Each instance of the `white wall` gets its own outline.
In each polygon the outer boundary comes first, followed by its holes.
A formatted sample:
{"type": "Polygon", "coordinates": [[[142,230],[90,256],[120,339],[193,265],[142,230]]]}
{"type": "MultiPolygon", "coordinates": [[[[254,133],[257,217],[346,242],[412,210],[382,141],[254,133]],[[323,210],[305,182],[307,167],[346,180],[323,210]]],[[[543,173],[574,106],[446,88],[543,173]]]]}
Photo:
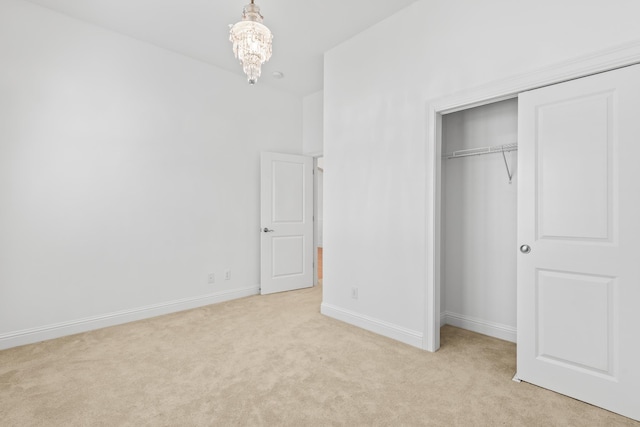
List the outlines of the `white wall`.
{"type": "Polygon", "coordinates": [[[323,151],[323,92],[321,91],[303,97],[303,154],[312,156],[321,155],[323,151]]]}
{"type": "Polygon", "coordinates": [[[1,0],[0,5],[0,259],[0,346],[7,346],[257,292],[259,279],[259,154],[261,150],[302,153],[302,100],[260,85],[250,88],[242,77],[153,46],[95,27],[19,0],[1,0]],[[215,285],[206,283],[209,271],[217,274],[215,285]],[[225,282],[222,272],[232,269],[231,280],[225,282]]]}
{"type": "Polygon", "coordinates": [[[325,205],[323,313],[354,323],[418,346],[422,345],[425,314],[426,244],[425,240],[427,159],[426,154],[426,108],[430,100],[496,80],[516,75],[640,38],[637,20],[640,4],[631,0],[615,0],[608,2],[584,2],[579,0],[522,2],[503,0],[473,1],[421,0],[326,53],[324,89],[324,152],[329,169],[325,177],[325,205]],[[351,287],[359,287],[358,300],[351,297],[351,287]]]}
{"type": "MultiPolygon", "coordinates": [[[[503,156],[499,153],[442,160],[442,167],[441,310],[446,323],[505,339],[516,340],[516,332],[517,174],[517,151],[504,153],[514,178],[510,184],[503,156]]],[[[444,153],[460,150],[493,146],[517,142],[517,98],[442,116],[442,149],[444,153]]]]}

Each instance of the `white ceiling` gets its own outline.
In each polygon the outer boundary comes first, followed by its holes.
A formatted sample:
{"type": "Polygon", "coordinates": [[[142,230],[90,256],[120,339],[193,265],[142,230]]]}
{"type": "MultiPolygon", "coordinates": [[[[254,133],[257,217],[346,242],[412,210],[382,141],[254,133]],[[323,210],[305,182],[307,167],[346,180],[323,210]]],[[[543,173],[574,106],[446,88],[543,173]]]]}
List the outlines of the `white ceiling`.
{"type": "MultiPolygon", "coordinates": [[[[250,0],[27,0],[34,3],[122,34],[127,35],[243,75],[240,65],[234,57],[228,37],[229,25],[240,20],[243,6],[250,0]]],[[[256,0],[266,24],[274,35],[273,57],[263,67],[262,76],[257,84],[266,84],[300,95],[307,95],[322,89],[323,81],[323,53],[417,0],[256,0]],[[281,71],[286,76],[279,81],[271,75],[275,71],[281,71]]]]}

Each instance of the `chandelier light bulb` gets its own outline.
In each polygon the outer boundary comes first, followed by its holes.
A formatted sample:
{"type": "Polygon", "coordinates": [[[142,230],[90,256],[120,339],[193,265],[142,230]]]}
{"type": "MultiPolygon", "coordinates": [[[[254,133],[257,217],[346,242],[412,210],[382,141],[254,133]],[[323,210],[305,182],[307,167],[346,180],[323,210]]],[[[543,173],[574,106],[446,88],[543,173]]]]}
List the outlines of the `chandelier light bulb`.
{"type": "Polygon", "coordinates": [[[230,27],[230,40],[233,44],[233,49],[235,56],[240,62],[247,77],[249,84],[254,85],[260,76],[262,64],[270,59],[272,52],[272,41],[273,37],[270,30],[262,23],[263,19],[258,6],[254,4],[254,0],[251,0],[251,3],[245,6],[243,10],[242,21],[241,21],[230,27]]]}

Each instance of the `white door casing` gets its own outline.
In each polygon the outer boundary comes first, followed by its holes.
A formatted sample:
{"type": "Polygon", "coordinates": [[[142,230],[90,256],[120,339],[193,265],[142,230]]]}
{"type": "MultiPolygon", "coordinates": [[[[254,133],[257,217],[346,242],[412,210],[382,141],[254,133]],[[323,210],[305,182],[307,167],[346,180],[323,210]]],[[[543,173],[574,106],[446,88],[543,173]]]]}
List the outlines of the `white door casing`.
{"type": "Polygon", "coordinates": [[[313,158],[304,156],[266,152],[262,152],[261,158],[261,295],[309,287],[313,284],[313,158]]]}
{"type": "Polygon", "coordinates": [[[632,66],[523,93],[519,95],[518,216],[518,245],[528,245],[518,252],[518,304],[517,377],[521,379],[640,421],[640,210],[640,169],[636,164],[640,156],[640,66],[632,66]]]}

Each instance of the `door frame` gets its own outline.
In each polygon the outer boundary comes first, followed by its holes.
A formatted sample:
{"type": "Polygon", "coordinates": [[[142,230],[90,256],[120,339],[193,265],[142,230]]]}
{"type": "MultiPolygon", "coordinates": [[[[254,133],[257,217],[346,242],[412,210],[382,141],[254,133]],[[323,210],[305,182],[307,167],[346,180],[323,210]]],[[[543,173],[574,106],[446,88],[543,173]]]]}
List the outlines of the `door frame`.
{"type": "Polygon", "coordinates": [[[440,344],[440,326],[441,320],[440,305],[441,285],[440,281],[441,213],[441,171],[442,115],[516,97],[522,92],[615,69],[640,63],[640,40],[635,41],[560,63],[518,76],[505,79],[440,98],[429,101],[426,105],[427,123],[426,158],[426,216],[425,239],[426,245],[425,284],[423,349],[432,352],[438,351],[440,344]]]}
{"type": "Polygon", "coordinates": [[[313,172],[314,170],[313,178],[314,182],[313,185],[314,191],[313,224],[314,229],[313,234],[314,255],[313,270],[314,278],[313,283],[315,287],[319,284],[318,271],[318,244],[319,240],[318,229],[318,203],[319,183],[318,164],[318,159],[324,156],[322,152],[314,152],[316,153],[309,155],[313,157],[313,172]]]}

